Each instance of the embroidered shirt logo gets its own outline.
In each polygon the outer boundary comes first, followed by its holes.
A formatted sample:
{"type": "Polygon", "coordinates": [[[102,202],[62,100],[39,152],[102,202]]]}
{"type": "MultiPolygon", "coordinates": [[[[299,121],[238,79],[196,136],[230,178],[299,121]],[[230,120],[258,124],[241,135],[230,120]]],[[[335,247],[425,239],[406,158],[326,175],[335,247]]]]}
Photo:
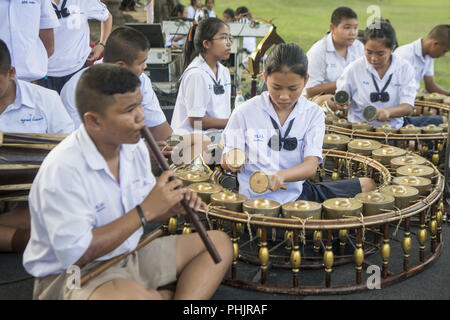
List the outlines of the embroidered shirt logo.
{"type": "Polygon", "coordinates": [[[104,202],[101,203],[95,206],[95,208],[97,213],[105,209],[106,207],[104,202]]]}
{"type": "Polygon", "coordinates": [[[254,137],[254,142],[260,142],[264,140],[264,135],[262,134],[255,134],[254,137]]]}
{"type": "Polygon", "coordinates": [[[28,118],[24,118],[20,119],[21,123],[24,124],[27,122],[33,122],[42,121],[44,119],[41,115],[39,118],[39,116],[37,117],[30,114],[29,113],[29,117],[28,118]]]}

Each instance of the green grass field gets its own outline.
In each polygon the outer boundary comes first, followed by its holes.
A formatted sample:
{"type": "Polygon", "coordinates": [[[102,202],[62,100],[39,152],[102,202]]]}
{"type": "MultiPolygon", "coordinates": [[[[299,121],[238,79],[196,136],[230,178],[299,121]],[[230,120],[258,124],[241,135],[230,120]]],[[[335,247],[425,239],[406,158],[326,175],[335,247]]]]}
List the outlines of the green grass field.
{"type": "MultiPolygon", "coordinates": [[[[297,42],[306,52],[313,43],[323,37],[328,30],[332,11],[339,6],[349,6],[358,14],[359,28],[364,30],[367,25],[367,20],[375,14],[371,12],[367,13],[368,7],[372,5],[378,6],[382,17],[390,20],[396,31],[399,45],[406,44],[426,35],[436,24],[450,24],[450,0],[382,0],[380,4],[379,0],[356,0],[342,1],[320,0],[230,0],[216,0],[215,11],[220,19],[223,11],[227,8],[235,9],[240,6],[246,6],[254,17],[261,17],[272,21],[277,28],[277,33],[287,42],[297,42]]],[[[435,77],[437,82],[446,89],[450,89],[450,52],[444,57],[435,60],[435,77]]],[[[182,4],[188,4],[189,0],[183,0],[182,4]]]]}

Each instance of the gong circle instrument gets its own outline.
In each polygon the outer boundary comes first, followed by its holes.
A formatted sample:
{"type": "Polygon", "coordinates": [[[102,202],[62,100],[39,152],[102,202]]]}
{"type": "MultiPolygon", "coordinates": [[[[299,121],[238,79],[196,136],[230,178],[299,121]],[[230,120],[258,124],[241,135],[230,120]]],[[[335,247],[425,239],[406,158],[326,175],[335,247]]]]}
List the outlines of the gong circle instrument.
{"type": "MultiPolygon", "coordinates": [[[[368,177],[373,178],[379,190],[353,197],[328,199],[321,204],[299,200],[278,205],[267,199],[251,199],[244,205],[245,200],[241,202],[241,209],[230,210],[222,204],[214,205],[214,196],[225,191],[211,195],[211,205],[205,213],[212,225],[230,234],[233,245],[233,261],[230,273],[224,278],[223,284],[266,292],[303,295],[352,293],[367,289],[366,266],[376,264],[380,269],[382,287],[398,281],[407,281],[414,274],[422,270],[438,258],[443,249],[442,243],[443,199],[444,179],[432,162],[425,159],[424,166],[433,169],[431,184],[425,191],[419,191],[421,186],[414,179],[421,180],[422,176],[406,181],[400,179],[411,177],[398,175],[396,170],[372,158],[373,148],[367,155],[346,150],[324,149],[320,166],[314,179],[328,182],[336,172],[341,180],[356,177],[368,177]]],[[[409,159],[409,153],[390,159],[389,163],[399,158],[409,159]]],[[[235,201],[239,195],[227,191],[235,201]]],[[[378,150],[390,147],[380,143],[378,150]]]]}
{"type": "MultiPolygon", "coordinates": [[[[261,171],[257,171],[253,173],[252,174],[249,179],[249,185],[251,190],[255,193],[259,194],[264,193],[269,190],[271,184],[270,175],[267,174],[261,171]]],[[[279,188],[285,190],[286,190],[288,186],[283,185],[279,188]]]]}

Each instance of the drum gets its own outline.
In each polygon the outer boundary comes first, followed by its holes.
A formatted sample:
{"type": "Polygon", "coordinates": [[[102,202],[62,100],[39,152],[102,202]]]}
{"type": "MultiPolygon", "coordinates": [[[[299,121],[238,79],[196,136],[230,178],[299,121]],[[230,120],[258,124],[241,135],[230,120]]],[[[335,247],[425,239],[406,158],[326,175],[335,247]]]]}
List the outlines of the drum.
{"type": "Polygon", "coordinates": [[[322,205],[319,203],[311,201],[299,200],[298,201],[286,203],[287,204],[282,205],[282,216],[288,218],[293,217],[297,217],[303,219],[311,217],[313,219],[321,219],[322,211],[322,205]]]}
{"type": "Polygon", "coordinates": [[[400,209],[403,209],[412,205],[414,201],[418,200],[419,196],[419,189],[410,186],[400,185],[390,185],[380,188],[380,192],[383,193],[394,196],[395,200],[395,206],[400,209]]]}
{"type": "Polygon", "coordinates": [[[223,187],[221,185],[217,184],[210,183],[204,182],[201,182],[197,183],[193,183],[188,186],[188,188],[197,193],[207,205],[211,202],[211,195],[218,192],[222,191],[223,187]]]}
{"type": "Polygon", "coordinates": [[[332,198],[324,201],[322,205],[324,210],[324,219],[339,219],[344,218],[348,216],[359,216],[362,211],[362,202],[356,199],[352,198],[332,198]]]}
{"type": "Polygon", "coordinates": [[[277,202],[272,200],[264,199],[257,199],[253,200],[248,200],[244,201],[243,206],[243,210],[245,213],[254,214],[258,214],[266,216],[274,217],[278,217],[280,212],[280,207],[281,207],[280,203],[277,202]]]}
{"type": "Polygon", "coordinates": [[[395,198],[391,195],[385,194],[380,192],[372,191],[373,192],[360,193],[355,196],[355,198],[363,203],[363,207],[362,212],[364,216],[371,216],[386,213],[387,210],[393,210],[394,208],[395,198]]]}

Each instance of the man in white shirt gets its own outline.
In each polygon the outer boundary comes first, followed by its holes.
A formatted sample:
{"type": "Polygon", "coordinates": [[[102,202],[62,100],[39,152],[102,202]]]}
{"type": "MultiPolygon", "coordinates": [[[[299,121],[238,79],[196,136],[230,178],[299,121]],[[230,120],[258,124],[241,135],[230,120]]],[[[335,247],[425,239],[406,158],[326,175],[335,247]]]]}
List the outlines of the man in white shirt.
{"type": "Polygon", "coordinates": [[[89,63],[92,63],[99,58],[103,51],[107,38],[111,32],[112,24],[112,17],[105,4],[98,0],[52,0],[52,4],[55,11],[60,22],[60,26],[54,30],[55,44],[55,50],[53,55],[49,58],[47,75],[38,81],[38,84],[50,89],[56,90],[59,94],[65,82],[69,80],[71,76],[89,63]],[[93,19],[101,21],[101,27],[100,40],[91,50],[90,43],[90,38],[89,19],[93,19]]]}
{"type": "Polygon", "coordinates": [[[351,8],[345,7],[339,7],[333,11],[331,18],[330,31],[324,38],[314,44],[307,53],[309,65],[308,73],[309,75],[309,80],[305,87],[306,94],[308,98],[312,98],[320,94],[325,94],[315,101],[319,106],[325,101],[330,99],[335,92],[336,88],[336,81],[343,72],[344,68],[352,62],[364,55],[364,45],[357,39],[358,31],[358,22],[356,13],[351,8]]]}
{"type": "Polygon", "coordinates": [[[4,0],[0,2],[0,39],[5,42],[11,53],[12,65],[15,66],[18,79],[28,81],[34,81],[45,76],[47,72],[48,58],[53,54],[54,48],[54,40],[53,29],[60,26],[56,15],[49,0],[18,1],[14,0],[4,0]]]}
{"type": "Polygon", "coordinates": [[[71,133],[74,129],[73,123],[66,111],[59,96],[55,91],[40,87],[40,86],[17,79],[15,69],[11,64],[11,58],[6,44],[0,39],[0,131],[11,132],[34,133],[71,133]]]}
{"type": "Polygon", "coordinates": [[[79,288],[69,285],[67,269],[81,268],[81,275],[103,261],[135,250],[147,222],[163,221],[179,213],[177,204],[184,198],[192,209],[197,210],[205,205],[195,193],[181,187],[182,183],[179,179],[170,180],[174,173],[165,171],[158,180],[152,175],[149,154],[140,133],[145,124],[141,103],[142,97],[137,76],[128,69],[110,64],[100,64],[92,67],[83,74],[77,87],[76,100],[83,123],[75,132],[52,150],[41,166],[30,192],[31,238],[25,251],[23,261],[25,269],[35,277],[34,299],[209,299],[219,285],[232,260],[233,252],[231,242],[226,234],[217,231],[207,232],[222,258],[219,264],[214,263],[197,234],[181,235],[158,238],[79,288]],[[172,293],[159,288],[177,280],[176,292],[172,293]]]}
{"type": "Polygon", "coordinates": [[[450,90],[447,90],[441,87],[435,82],[434,75],[434,59],[444,56],[446,52],[450,50],[450,25],[438,25],[432,29],[426,38],[421,38],[409,44],[403,45],[393,53],[407,60],[415,69],[415,76],[416,88],[420,89],[420,83],[423,79],[427,91],[431,93],[435,92],[450,96],[450,90]]]}

